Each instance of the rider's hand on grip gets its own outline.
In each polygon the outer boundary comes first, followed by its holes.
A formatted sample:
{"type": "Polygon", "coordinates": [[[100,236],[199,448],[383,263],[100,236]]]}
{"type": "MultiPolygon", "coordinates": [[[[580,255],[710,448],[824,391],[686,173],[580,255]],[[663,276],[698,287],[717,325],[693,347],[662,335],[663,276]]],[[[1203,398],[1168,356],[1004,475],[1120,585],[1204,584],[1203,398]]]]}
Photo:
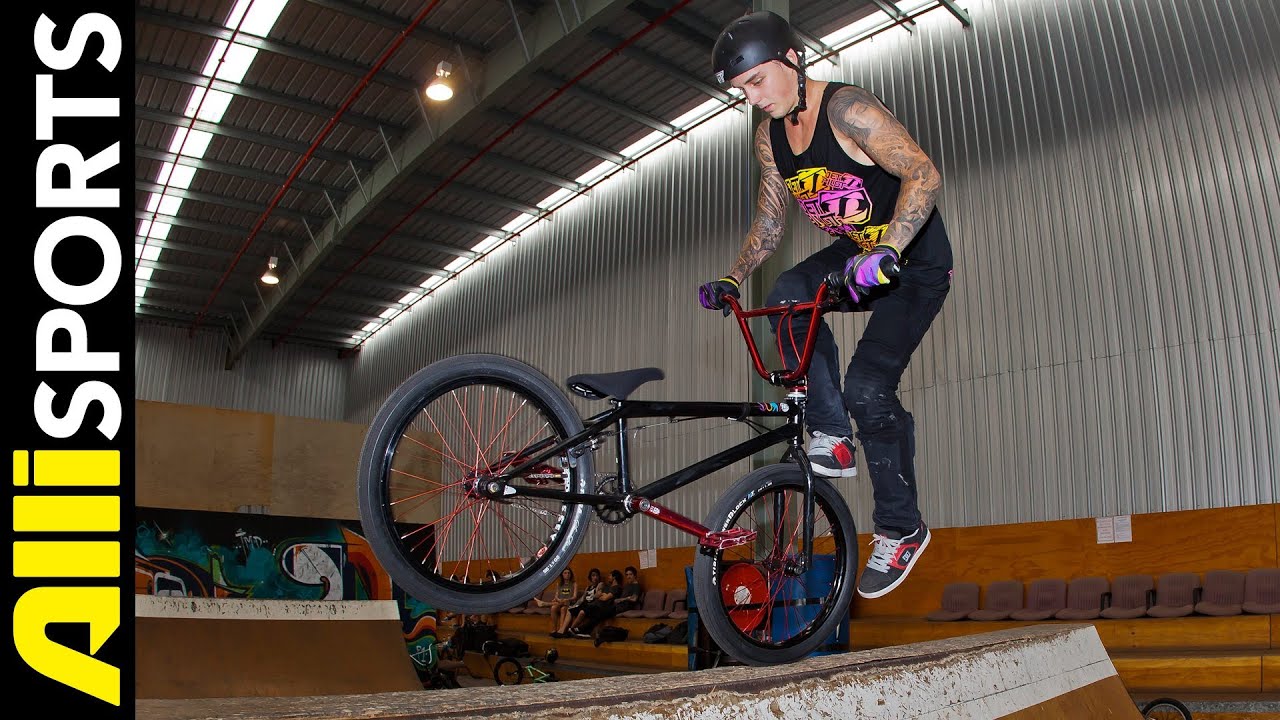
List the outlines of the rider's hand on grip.
{"type": "Polygon", "coordinates": [[[699,289],[699,300],[702,307],[710,310],[721,309],[726,317],[731,313],[731,309],[726,305],[722,298],[723,295],[730,295],[736,299],[740,298],[738,287],[738,282],[731,277],[725,276],[720,279],[703,284],[699,289]]]}
{"type": "Polygon", "coordinates": [[[868,295],[871,289],[888,283],[900,273],[900,257],[896,248],[887,244],[878,244],[871,250],[853,257],[846,263],[842,276],[843,283],[847,288],[851,298],[860,301],[862,295],[868,295]]]}

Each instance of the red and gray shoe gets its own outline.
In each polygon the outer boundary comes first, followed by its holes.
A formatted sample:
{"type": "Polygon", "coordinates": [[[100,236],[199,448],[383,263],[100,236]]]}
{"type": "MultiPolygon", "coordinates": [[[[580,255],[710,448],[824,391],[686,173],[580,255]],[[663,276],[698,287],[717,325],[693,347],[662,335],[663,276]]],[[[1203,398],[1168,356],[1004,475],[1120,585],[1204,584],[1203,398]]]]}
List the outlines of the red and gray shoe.
{"type": "Polygon", "coordinates": [[[857,593],[864,598],[881,597],[896,588],[906,577],[928,545],[931,535],[927,526],[922,523],[913,534],[905,535],[876,527],[872,542],[874,548],[860,579],[857,593]]]}
{"type": "Polygon", "coordinates": [[[856,458],[856,447],[850,438],[829,435],[816,430],[812,435],[807,454],[814,473],[827,477],[853,477],[857,475],[856,458]]]}

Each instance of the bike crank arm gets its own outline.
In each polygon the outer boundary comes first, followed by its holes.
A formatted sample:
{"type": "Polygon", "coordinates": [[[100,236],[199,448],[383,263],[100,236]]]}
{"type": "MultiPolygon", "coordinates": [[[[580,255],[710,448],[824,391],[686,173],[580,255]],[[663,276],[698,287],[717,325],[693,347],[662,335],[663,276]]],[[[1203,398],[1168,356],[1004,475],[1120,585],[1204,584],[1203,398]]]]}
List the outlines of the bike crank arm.
{"type": "Polygon", "coordinates": [[[645,498],[629,496],[624,503],[624,508],[630,512],[641,512],[677,529],[697,537],[700,546],[712,550],[721,550],[753,542],[757,536],[757,531],[738,528],[722,531],[712,531],[691,519],[645,498]]]}

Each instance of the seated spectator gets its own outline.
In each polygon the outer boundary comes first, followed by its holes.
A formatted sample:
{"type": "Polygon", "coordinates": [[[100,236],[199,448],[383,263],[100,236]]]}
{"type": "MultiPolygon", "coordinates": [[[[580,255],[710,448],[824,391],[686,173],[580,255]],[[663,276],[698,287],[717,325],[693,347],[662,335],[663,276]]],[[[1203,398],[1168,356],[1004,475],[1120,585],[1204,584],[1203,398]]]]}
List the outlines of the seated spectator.
{"type": "Polygon", "coordinates": [[[581,596],[577,598],[566,607],[557,630],[552,632],[551,636],[555,638],[567,637],[570,623],[583,612],[586,606],[594,601],[605,585],[602,580],[600,571],[596,568],[592,568],[589,572],[586,586],[581,596]]]}
{"type": "Polygon", "coordinates": [[[609,602],[602,603],[598,602],[587,608],[582,621],[577,623],[576,631],[571,626],[571,631],[578,637],[591,637],[591,632],[601,621],[614,617],[619,613],[633,609],[638,605],[642,591],[636,568],[628,566],[623,574],[619,574],[616,570],[612,572],[615,590],[609,602]]]}
{"type": "Polygon", "coordinates": [[[567,629],[567,636],[582,638],[590,638],[589,630],[600,620],[611,615],[611,611],[614,605],[614,600],[622,590],[623,574],[614,569],[610,574],[610,581],[602,582],[596,593],[594,600],[584,605],[580,612],[576,614],[567,629]]]}
{"type": "Polygon", "coordinates": [[[539,597],[534,600],[539,607],[551,607],[551,635],[555,637],[568,612],[568,607],[578,599],[578,586],[572,569],[567,567],[562,572],[556,588],[555,597],[549,602],[539,597]]]}

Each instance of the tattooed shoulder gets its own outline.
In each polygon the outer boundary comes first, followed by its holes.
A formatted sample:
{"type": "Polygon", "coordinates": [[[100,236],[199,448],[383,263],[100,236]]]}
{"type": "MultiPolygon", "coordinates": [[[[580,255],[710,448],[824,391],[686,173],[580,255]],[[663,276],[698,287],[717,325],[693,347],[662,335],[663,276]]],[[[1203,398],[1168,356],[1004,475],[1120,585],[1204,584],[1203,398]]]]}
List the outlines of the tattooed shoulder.
{"type": "Polygon", "coordinates": [[[872,93],[863,88],[851,85],[840,88],[832,97],[828,105],[828,117],[833,127],[861,144],[865,142],[869,135],[883,123],[887,110],[872,93]]]}

